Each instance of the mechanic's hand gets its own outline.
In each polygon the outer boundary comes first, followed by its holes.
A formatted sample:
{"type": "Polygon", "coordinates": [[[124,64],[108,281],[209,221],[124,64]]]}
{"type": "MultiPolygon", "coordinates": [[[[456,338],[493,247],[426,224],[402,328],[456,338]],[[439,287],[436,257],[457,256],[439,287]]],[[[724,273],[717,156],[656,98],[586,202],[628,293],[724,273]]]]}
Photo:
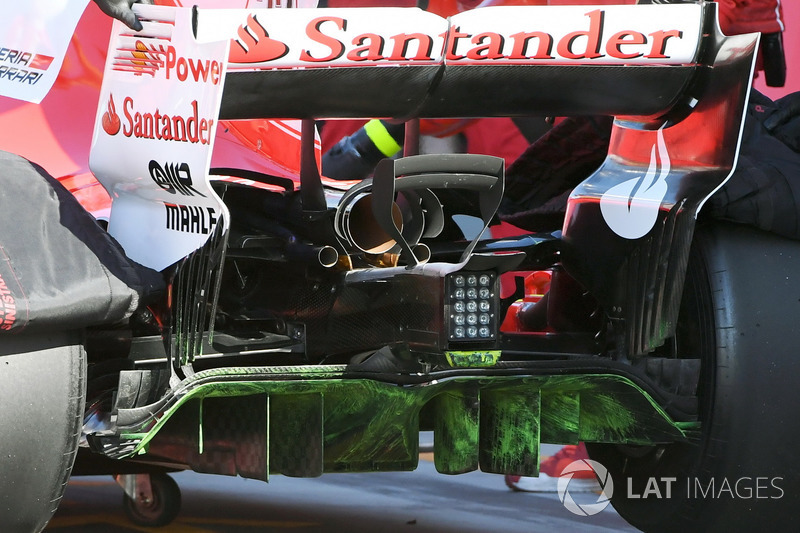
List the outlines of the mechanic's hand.
{"type": "Polygon", "coordinates": [[[149,4],[153,4],[153,0],[94,0],[100,9],[108,15],[121,21],[133,30],[138,31],[142,30],[142,25],[131,8],[132,4],[136,3],[149,4]]]}

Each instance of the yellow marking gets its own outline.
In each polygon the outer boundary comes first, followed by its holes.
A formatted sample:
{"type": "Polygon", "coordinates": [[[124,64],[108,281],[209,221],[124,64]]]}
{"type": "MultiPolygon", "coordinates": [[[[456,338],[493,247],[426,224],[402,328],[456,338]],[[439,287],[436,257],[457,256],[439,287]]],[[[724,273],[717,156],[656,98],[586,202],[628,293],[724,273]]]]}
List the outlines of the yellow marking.
{"type": "Polygon", "coordinates": [[[387,157],[391,157],[401,150],[402,148],[394,139],[380,120],[373,119],[365,124],[364,128],[367,135],[381,153],[387,157]]]}

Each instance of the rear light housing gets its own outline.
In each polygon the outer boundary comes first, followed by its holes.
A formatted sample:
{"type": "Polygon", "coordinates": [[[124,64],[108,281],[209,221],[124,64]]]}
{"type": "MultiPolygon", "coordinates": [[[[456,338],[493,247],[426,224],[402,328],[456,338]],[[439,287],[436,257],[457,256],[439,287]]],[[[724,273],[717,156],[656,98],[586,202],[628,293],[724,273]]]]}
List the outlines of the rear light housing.
{"type": "Polygon", "coordinates": [[[447,344],[451,348],[461,345],[495,346],[498,338],[499,301],[498,292],[498,275],[493,272],[458,272],[447,275],[445,282],[445,316],[447,344]]]}

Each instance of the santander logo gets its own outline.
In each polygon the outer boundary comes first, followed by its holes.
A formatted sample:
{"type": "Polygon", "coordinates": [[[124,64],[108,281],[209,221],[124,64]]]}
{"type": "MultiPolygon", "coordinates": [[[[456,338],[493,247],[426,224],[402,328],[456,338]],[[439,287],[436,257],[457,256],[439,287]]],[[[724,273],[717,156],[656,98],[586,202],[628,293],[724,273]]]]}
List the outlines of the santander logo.
{"type": "Polygon", "coordinates": [[[609,189],[600,197],[600,207],[602,215],[609,227],[618,235],[627,239],[637,239],[647,234],[654,227],[662,203],[668,191],[666,178],[670,171],[671,164],[661,128],[657,133],[657,140],[651,150],[651,156],[648,170],[645,176],[627,180],[609,189]]]}
{"type": "Polygon", "coordinates": [[[102,126],[105,132],[111,136],[115,135],[120,131],[121,125],[121,121],[119,116],[116,112],[115,106],[112,95],[109,95],[109,100],[107,106],[107,111],[102,116],[102,126]]]}
{"type": "Polygon", "coordinates": [[[625,64],[629,63],[680,64],[693,61],[697,38],[691,22],[685,23],[675,17],[663,19],[656,17],[635,18],[628,10],[602,9],[587,10],[579,6],[561,6],[569,9],[545,12],[541,6],[517,7],[486,8],[488,17],[481,16],[483,9],[461,13],[447,20],[404,14],[388,26],[383,20],[371,19],[367,9],[354,9],[350,12],[306,10],[313,16],[307,18],[298,16],[282,19],[278,13],[267,18],[256,13],[249,13],[244,24],[236,20],[237,37],[232,40],[229,62],[249,69],[255,66],[272,68],[340,64],[390,63],[427,64],[445,61],[450,64],[564,64],[589,61],[596,64],[625,64]],[[493,12],[493,8],[510,11],[493,12]]]}
{"type": "Polygon", "coordinates": [[[287,45],[270,37],[264,27],[259,23],[254,14],[250,14],[245,24],[238,28],[238,38],[231,41],[229,60],[238,63],[255,63],[271,61],[281,58],[288,53],[289,49],[287,45]]]}

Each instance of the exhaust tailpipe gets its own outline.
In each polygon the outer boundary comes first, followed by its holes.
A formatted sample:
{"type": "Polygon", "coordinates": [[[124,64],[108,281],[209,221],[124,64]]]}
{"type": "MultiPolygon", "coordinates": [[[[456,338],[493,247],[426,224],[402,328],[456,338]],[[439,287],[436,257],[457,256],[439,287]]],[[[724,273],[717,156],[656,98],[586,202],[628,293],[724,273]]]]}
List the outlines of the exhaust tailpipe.
{"type": "Polygon", "coordinates": [[[286,245],[286,254],[290,259],[299,261],[316,263],[325,268],[331,268],[337,265],[339,261],[339,255],[337,250],[333,247],[328,245],[322,246],[314,246],[298,243],[291,243],[286,245]]]}

